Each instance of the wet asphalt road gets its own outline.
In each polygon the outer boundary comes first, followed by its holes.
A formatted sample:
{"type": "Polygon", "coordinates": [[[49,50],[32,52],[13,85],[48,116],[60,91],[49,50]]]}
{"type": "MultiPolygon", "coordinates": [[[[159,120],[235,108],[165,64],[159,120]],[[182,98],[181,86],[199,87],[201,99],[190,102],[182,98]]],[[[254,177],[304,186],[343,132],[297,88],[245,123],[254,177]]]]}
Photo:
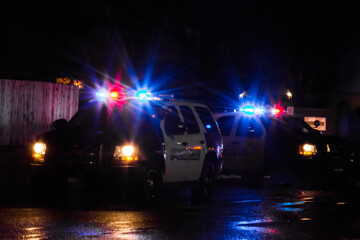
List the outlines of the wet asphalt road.
{"type": "Polygon", "coordinates": [[[155,205],[151,205],[125,200],[114,202],[109,199],[84,210],[74,201],[70,201],[74,197],[70,191],[67,203],[62,205],[37,202],[29,189],[25,187],[21,190],[3,190],[0,208],[0,239],[228,239],[356,239],[360,239],[360,199],[358,191],[341,189],[331,190],[305,190],[289,188],[282,186],[267,188],[246,186],[239,180],[229,179],[218,181],[214,196],[210,203],[199,203],[192,200],[189,189],[167,189],[161,202],[155,205]]]}

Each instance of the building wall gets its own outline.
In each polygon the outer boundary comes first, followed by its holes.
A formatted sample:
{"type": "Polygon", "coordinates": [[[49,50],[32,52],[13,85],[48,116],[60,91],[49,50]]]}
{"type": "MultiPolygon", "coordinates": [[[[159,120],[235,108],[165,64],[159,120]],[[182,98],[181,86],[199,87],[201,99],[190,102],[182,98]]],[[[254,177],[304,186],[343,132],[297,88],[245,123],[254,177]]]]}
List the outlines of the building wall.
{"type": "Polygon", "coordinates": [[[326,131],[322,131],[326,134],[340,136],[357,140],[360,140],[360,118],[356,115],[355,110],[347,104],[341,103],[335,107],[326,109],[324,108],[318,109],[320,108],[310,108],[294,107],[294,111],[293,115],[304,120],[305,117],[321,117],[326,118],[326,131]]]}
{"type": "Polygon", "coordinates": [[[0,146],[7,145],[7,146],[26,145],[33,141],[39,133],[49,130],[52,122],[57,119],[64,118],[68,120],[75,114],[78,109],[79,99],[79,90],[77,86],[57,84],[55,83],[0,79],[0,146]]]}
{"type": "Polygon", "coordinates": [[[310,108],[294,107],[294,113],[293,115],[304,120],[305,117],[322,117],[326,118],[326,129],[323,133],[331,135],[338,135],[338,122],[337,117],[335,113],[329,109],[317,108],[310,108]]]}

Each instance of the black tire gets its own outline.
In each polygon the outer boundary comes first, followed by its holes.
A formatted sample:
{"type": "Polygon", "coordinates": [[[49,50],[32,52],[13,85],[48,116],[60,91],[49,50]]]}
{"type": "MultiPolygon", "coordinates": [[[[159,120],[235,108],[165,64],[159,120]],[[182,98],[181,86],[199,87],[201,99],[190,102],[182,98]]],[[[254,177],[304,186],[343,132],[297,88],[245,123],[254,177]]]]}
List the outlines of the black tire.
{"type": "Polygon", "coordinates": [[[143,186],[144,193],[147,200],[147,201],[154,202],[159,200],[161,196],[163,188],[163,175],[160,167],[156,165],[150,165],[145,171],[144,173],[143,186]]]}
{"type": "Polygon", "coordinates": [[[204,201],[208,201],[211,199],[213,192],[215,184],[215,171],[214,167],[212,163],[207,163],[204,167],[203,171],[198,182],[196,187],[192,189],[194,196],[199,200],[204,201]]]}

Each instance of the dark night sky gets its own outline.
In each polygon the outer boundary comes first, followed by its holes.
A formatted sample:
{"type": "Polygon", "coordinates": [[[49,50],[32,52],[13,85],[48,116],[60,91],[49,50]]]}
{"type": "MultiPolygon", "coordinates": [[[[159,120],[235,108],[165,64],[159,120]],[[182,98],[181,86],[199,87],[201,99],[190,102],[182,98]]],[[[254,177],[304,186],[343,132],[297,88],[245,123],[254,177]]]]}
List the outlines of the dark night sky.
{"type": "Polygon", "coordinates": [[[23,4],[13,3],[7,7],[3,7],[0,22],[1,39],[0,56],[0,78],[50,81],[54,82],[56,77],[69,77],[82,80],[88,83],[95,77],[103,80],[105,73],[114,78],[120,70],[126,83],[132,77],[133,68],[140,82],[156,83],[158,90],[190,86],[183,91],[200,99],[204,92],[234,99],[241,91],[246,90],[259,97],[266,93],[269,98],[289,88],[293,91],[299,102],[307,100],[319,101],[326,98],[326,94],[335,87],[360,92],[360,77],[359,14],[354,4],[346,1],[261,1],[257,0],[239,1],[189,1],[94,1],[52,2],[47,5],[32,3],[23,4]]]}

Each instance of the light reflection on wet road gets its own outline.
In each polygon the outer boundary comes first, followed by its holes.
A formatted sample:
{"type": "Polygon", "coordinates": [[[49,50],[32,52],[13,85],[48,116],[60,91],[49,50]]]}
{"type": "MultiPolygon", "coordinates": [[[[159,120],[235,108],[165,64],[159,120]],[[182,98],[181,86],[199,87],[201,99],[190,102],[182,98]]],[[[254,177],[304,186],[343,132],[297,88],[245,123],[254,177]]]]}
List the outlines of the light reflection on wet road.
{"type": "Polygon", "coordinates": [[[266,239],[360,239],[360,212],[355,199],[349,199],[347,195],[342,193],[326,191],[302,191],[289,193],[275,194],[271,191],[255,189],[246,189],[222,185],[217,188],[213,201],[207,204],[201,204],[191,203],[186,191],[176,194],[171,193],[163,202],[155,206],[137,205],[128,203],[112,204],[97,207],[91,210],[84,210],[69,208],[18,206],[9,206],[0,208],[0,239],[145,239],[266,239]]]}

